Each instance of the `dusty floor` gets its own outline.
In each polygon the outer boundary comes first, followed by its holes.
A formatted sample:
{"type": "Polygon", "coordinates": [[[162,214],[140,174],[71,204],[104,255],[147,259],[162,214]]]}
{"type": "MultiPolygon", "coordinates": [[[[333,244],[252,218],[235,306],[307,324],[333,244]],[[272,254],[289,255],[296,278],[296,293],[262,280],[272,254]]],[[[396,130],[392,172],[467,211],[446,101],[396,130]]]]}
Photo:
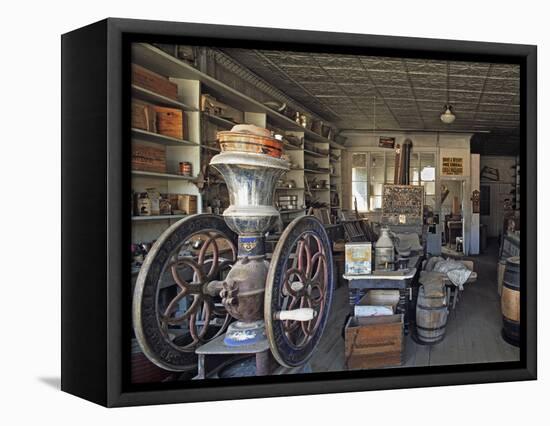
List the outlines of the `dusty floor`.
{"type": "MultiPolygon", "coordinates": [[[[501,326],[500,299],[497,292],[496,271],[497,253],[498,247],[494,241],[483,255],[467,258],[474,261],[478,278],[475,283],[467,285],[461,294],[455,310],[451,310],[448,319],[446,337],[441,343],[431,346],[420,345],[414,342],[410,335],[406,336],[404,360],[404,366],[422,366],[511,361],[519,360],[519,349],[506,343],[501,336],[501,326]]],[[[342,286],[335,291],[329,323],[311,363],[313,372],[344,370],[344,341],[342,337],[342,330],[344,321],[349,312],[347,286],[342,286]]]]}

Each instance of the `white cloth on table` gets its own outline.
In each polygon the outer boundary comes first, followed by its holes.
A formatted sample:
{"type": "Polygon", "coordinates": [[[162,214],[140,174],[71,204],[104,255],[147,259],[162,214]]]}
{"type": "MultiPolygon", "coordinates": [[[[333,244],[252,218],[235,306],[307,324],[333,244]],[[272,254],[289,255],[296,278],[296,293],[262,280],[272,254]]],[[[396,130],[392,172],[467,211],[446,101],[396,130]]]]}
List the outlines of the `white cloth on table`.
{"type": "Polygon", "coordinates": [[[440,257],[432,257],[426,262],[425,270],[429,272],[435,272],[444,273],[452,283],[462,291],[464,283],[468,280],[472,272],[471,270],[466,267],[463,263],[450,259],[444,259],[440,257]]]}

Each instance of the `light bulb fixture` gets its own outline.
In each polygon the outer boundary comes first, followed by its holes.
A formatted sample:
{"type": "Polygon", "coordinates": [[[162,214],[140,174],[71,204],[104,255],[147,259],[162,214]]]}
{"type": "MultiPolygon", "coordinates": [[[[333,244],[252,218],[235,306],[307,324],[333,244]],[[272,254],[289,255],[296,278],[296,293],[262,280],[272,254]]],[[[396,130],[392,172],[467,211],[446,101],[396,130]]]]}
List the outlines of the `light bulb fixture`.
{"type": "Polygon", "coordinates": [[[452,111],[452,107],[450,104],[446,104],[444,108],[445,108],[445,112],[440,115],[440,118],[442,122],[446,124],[450,124],[454,122],[456,118],[455,114],[452,111]]]}

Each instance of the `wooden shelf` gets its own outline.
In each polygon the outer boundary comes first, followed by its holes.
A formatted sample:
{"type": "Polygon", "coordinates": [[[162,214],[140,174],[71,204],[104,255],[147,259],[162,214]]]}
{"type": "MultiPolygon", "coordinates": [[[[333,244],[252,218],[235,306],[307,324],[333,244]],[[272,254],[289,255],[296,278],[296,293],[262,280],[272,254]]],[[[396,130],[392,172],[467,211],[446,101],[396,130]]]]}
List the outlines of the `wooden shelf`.
{"type": "MultiPolygon", "coordinates": [[[[306,178],[318,177],[331,183],[342,182],[338,179],[334,180],[329,170],[324,171],[313,168],[303,168],[304,156],[310,160],[325,159],[320,161],[319,167],[326,167],[334,162],[330,157],[330,150],[326,155],[315,151],[319,149],[346,149],[343,146],[303,127],[292,118],[287,117],[211,76],[200,71],[186,62],[176,58],[156,47],[146,43],[134,43],[131,48],[133,62],[161,75],[174,79],[177,83],[182,96],[175,100],[135,85],[130,86],[133,97],[155,104],[190,111],[188,123],[189,131],[185,133],[190,140],[183,140],[133,128],[131,135],[133,140],[168,146],[197,146],[197,149],[167,149],[168,163],[173,165],[183,161],[191,161],[194,166],[201,164],[201,160],[221,151],[218,144],[214,144],[211,138],[200,139],[201,124],[210,126],[210,130],[230,130],[235,124],[232,120],[201,111],[199,107],[201,93],[208,93],[221,102],[243,112],[259,114],[258,120],[265,120],[267,127],[276,129],[288,134],[293,132],[301,138],[305,138],[312,145],[305,148],[304,144],[296,146],[283,139],[284,149],[294,162],[302,166],[289,171],[291,178],[300,183],[306,178]]],[[[151,179],[150,185],[160,185],[164,182],[168,182],[168,187],[174,185],[185,188],[185,192],[196,195],[198,208],[200,212],[203,200],[199,190],[190,184],[198,178],[168,173],[143,172],[135,170],[131,175],[137,179],[136,185],[149,184],[145,179],[151,179]]],[[[131,219],[140,223],[132,237],[139,241],[149,241],[156,238],[160,228],[171,224],[175,220],[186,216],[175,215],[171,216],[142,216],[131,219]]],[[[289,192],[297,196],[299,205],[304,205],[306,196],[305,188],[277,187],[277,194],[289,192]]],[[[330,206],[330,188],[318,188],[307,192],[330,206]]],[[[304,213],[306,208],[279,211],[281,215],[285,215],[287,220],[304,213]]],[[[224,181],[218,180],[207,183],[215,189],[218,185],[226,185],[224,181]]]]}
{"type": "Polygon", "coordinates": [[[131,132],[133,138],[148,142],[170,146],[198,146],[199,144],[185,140],[163,135],[139,129],[132,128],[131,132]]]}
{"type": "Polygon", "coordinates": [[[167,220],[171,220],[180,219],[185,217],[188,216],[184,214],[182,215],[168,215],[146,216],[132,216],[132,221],[154,221],[167,220]]]}
{"type": "Polygon", "coordinates": [[[330,147],[338,149],[344,149],[346,148],[342,145],[336,142],[324,137],[323,136],[316,133],[311,130],[304,128],[301,129],[304,131],[306,137],[316,142],[324,143],[328,143],[330,147]]]}
{"type": "Polygon", "coordinates": [[[212,146],[203,144],[200,144],[200,147],[204,149],[216,152],[221,152],[221,149],[217,147],[212,146]]]}
{"type": "Polygon", "coordinates": [[[178,59],[147,43],[134,43],[132,46],[132,56],[134,61],[140,65],[152,70],[163,75],[184,79],[197,80],[201,82],[205,87],[206,91],[221,101],[243,111],[261,113],[265,113],[271,122],[278,127],[288,130],[302,131],[307,130],[291,119],[277,112],[257,101],[243,94],[239,91],[194,68],[190,65],[178,59]]]}
{"type": "Polygon", "coordinates": [[[302,149],[302,147],[300,147],[290,144],[290,143],[283,140],[283,143],[284,149],[289,150],[297,150],[301,151],[302,149]]]}
{"type": "Polygon", "coordinates": [[[133,176],[140,177],[145,177],[166,180],[180,180],[193,181],[197,177],[190,176],[186,176],[174,174],[164,173],[151,172],[135,170],[131,170],[133,176]]]}
{"type": "Polygon", "coordinates": [[[237,124],[227,119],[203,112],[203,116],[211,122],[218,125],[225,127],[230,129],[231,128],[237,124]]]}
{"type": "Polygon", "coordinates": [[[284,214],[290,214],[302,212],[306,210],[307,209],[295,209],[291,210],[279,210],[279,213],[284,214]]]}
{"type": "Polygon", "coordinates": [[[322,174],[330,174],[330,172],[328,171],[324,171],[309,169],[305,169],[303,170],[307,173],[322,174]]]}
{"type": "Polygon", "coordinates": [[[310,188],[310,191],[329,191],[329,188],[310,188]]]}
{"type": "Polygon", "coordinates": [[[314,157],[323,158],[327,158],[328,156],[328,154],[324,154],[309,150],[304,148],[304,154],[309,155],[314,157]]]}
{"type": "Polygon", "coordinates": [[[136,63],[163,75],[179,78],[200,81],[207,89],[206,91],[223,102],[243,111],[261,113],[265,113],[270,123],[287,131],[298,131],[302,132],[313,141],[327,143],[332,147],[344,150],[343,146],[301,126],[292,119],[283,115],[276,111],[206,74],[186,63],[147,43],[133,43],[132,48],[132,57],[136,63]]]}
{"type": "Polygon", "coordinates": [[[132,83],[131,87],[133,95],[139,99],[153,103],[156,105],[169,107],[176,108],[186,111],[197,111],[197,109],[192,107],[177,100],[172,99],[165,96],[149,90],[138,86],[132,83]]]}

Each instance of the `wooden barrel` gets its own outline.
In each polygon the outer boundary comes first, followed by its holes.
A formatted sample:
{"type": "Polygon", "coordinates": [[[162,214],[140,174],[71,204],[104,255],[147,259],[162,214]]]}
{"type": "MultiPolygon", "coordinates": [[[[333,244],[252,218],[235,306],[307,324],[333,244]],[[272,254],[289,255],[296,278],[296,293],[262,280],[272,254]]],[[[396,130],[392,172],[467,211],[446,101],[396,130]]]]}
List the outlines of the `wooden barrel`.
{"type": "Polygon", "coordinates": [[[504,273],[501,300],[501,308],[503,319],[503,328],[502,333],[505,340],[511,344],[519,347],[520,331],[520,259],[518,255],[507,259],[504,273]]]}
{"type": "Polygon", "coordinates": [[[435,344],[440,342],[444,339],[448,313],[446,302],[445,294],[434,296],[426,296],[423,286],[419,288],[416,309],[416,318],[417,338],[421,343],[430,344],[435,344]]]}
{"type": "Polygon", "coordinates": [[[502,294],[502,290],[504,275],[505,268],[506,264],[506,260],[505,259],[501,259],[497,264],[497,288],[499,296],[502,294]]]}

